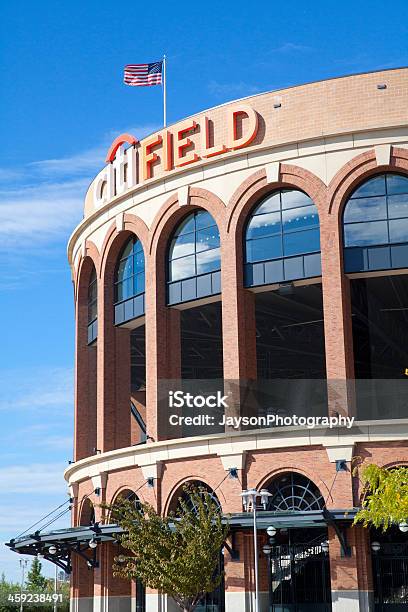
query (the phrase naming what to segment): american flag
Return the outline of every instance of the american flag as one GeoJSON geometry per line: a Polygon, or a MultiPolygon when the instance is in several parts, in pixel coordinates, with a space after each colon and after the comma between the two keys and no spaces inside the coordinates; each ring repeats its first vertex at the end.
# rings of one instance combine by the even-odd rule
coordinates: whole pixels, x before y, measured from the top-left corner
{"type": "Polygon", "coordinates": [[[130,86],[148,86],[157,85],[162,83],[162,73],[163,61],[143,64],[130,64],[125,66],[124,73],[124,83],[130,86]]]}

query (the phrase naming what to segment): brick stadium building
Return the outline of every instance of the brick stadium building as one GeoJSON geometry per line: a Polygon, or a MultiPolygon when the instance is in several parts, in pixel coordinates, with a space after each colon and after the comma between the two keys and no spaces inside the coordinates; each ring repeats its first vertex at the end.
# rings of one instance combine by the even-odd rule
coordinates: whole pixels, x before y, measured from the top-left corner
{"type": "MultiPolygon", "coordinates": [[[[396,527],[385,535],[350,524],[361,501],[361,483],[353,471],[353,461],[392,467],[408,463],[406,390],[408,299],[408,68],[331,79],[263,94],[215,107],[141,140],[123,134],[110,148],[106,166],[91,185],[86,196],[84,218],[69,240],[68,251],[75,289],[76,339],[75,457],[65,474],[74,500],[72,529],[57,536],[57,555],[72,553],[72,610],[173,611],[166,597],[112,577],[112,558],[120,553],[114,530],[98,504],[126,496],[149,502],[164,514],[174,507],[185,482],[200,482],[213,492],[225,513],[231,515],[231,536],[220,560],[226,573],[222,585],[199,606],[200,612],[253,611],[255,586],[252,514],[243,511],[242,489],[266,489],[271,493],[266,507],[258,510],[259,582],[261,610],[300,612],[380,610],[408,608],[408,538],[396,527]],[[208,391],[212,384],[228,390],[227,416],[263,416],[270,410],[281,415],[355,416],[352,428],[223,426],[168,426],[169,409],[163,387],[208,391]],[[268,555],[262,551],[270,525],[277,529],[268,555]],[[95,549],[87,548],[92,537],[99,543],[95,549]],[[380,542],[379,552],[372,552],[372,541],[380,542]]],[[[40,543],[44,551],[52,539],[44,536],[40,543]]]]}

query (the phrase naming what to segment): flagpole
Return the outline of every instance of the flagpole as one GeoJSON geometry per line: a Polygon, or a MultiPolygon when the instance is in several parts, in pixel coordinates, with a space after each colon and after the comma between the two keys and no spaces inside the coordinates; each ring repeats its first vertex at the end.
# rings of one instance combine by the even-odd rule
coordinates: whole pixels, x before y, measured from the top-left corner
{"type": "Polygon", "coordinates": [[[166,56],[164,53],[163,60],[163,126],[166,127],[166,56]]]}

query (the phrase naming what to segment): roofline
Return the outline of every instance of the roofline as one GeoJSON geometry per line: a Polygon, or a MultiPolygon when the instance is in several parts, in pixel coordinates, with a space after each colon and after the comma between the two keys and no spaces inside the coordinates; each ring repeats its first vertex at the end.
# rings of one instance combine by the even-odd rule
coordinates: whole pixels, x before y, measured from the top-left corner
{"type": "Polygon", "coordinates": [[[408,65],[396,67],[376,70],[363,71],[336,76],[304,82],[277,89],[267,90],[239,98],[235,98],[212,107],[207,107],[203,109],[186,116],[184,116],[167,125],[144,136],[142,141],[152,135],[176,125],[181,121],[195,117],[200,114],[214,110],[232,104],[252,99],[263,95],[276,93],[287,91],[293,89],[315,84],[365,75],[379,73],[408,69],[408,65]]]}

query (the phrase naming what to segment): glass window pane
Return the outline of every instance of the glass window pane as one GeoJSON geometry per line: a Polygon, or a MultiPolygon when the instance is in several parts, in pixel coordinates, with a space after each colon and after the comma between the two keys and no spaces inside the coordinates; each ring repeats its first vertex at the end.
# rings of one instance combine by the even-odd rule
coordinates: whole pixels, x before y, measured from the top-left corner
{"type": "Polygon", "coordinates": [[[134,244],[133,252],[136,253],[143,252],[143,249],[142,244],[140,240],[136,240],[134,244]]]}
{"type": "Polygon", "coordinates": [[[195,257],[193,254],[192,256],[184,257],[174,260],[170,262],[170,276],[169,280],[172,281],[190,277],[195,275],[195,257]]]}
{"type": "Polygon", "coordinates": [[[270,213],[259,215],[253,217],[248,225],[247,230],[247,239],[260,237],[268,235],[276,234],[281,232],[281,216],[280,212],[276,213],[270,213]]]}
{"type": "Polygon", "coordinates": [[[408,194],[408,177],[403,176],[394,174],[388,174],[386,178],[387,184],[387,193],[392,195],[393,194],[399,194],[403,193],[408,194]]]}
{"type": "Polygon", "coordinates": [[[354,191],[351,197],[354,198],[359,197],[378,196],[385,195],[385,175],[380,175],[382,176],[377,176],[370,179],[364,183],[354,191]]]}
{"type": "Polygon", "coordinates": [[[269,196],[262,202],[258,208],[256,208],[253,214],[255,215],[262,214],[267,212],[280,211],[280,191],[269,196]]]}
{"type": "Polygon", "coordinates": [[[195,233],[190,233],[179,236],[172,241],[170,249],[170,259],[173,259],[186,256],[194,253],[195,249],[195,233]]]}
{"type": "Polygon", "coordinates": [[[218,228],[215,226],[213,226],[208,228],[197,231],[196,240],[196,251],[198,252],[206,250],[213,248],[219,247],[220,243],[218,228]]]}
{"type": "Polygon", "coordinates": [[[197,254],[197,274],[202,274],[217,270],[219,270],[221,266],[220,255],[220,248],[214,249],[197,254]]]}
{"type": "Polygon", "coordinates": [[[319,226],[319,220],[316,206],[311,206],[299,208],[295,208],[283,211],[282,215],[283,231],[286,232],[313,227],[319,226]]]}
{"type": "Polygon", "coordinates": [[[132,277],[125,279],[122,284],[122,299],[125,300],[133,296],[133,277],[132,277]]]}
{"type": "Polygon", "coordinates": [[[366,223],[346,224],[344,227],[344,238],[346,247],[353,246],[361,246],[370,245],[387,244],[388,240],[387,221],[376,221],[366,223]]]}
{"type": "Polygon", "coordinates": [[[118,302],[123,300],[123,286],[122,288],[123,283],[119,282],[116,286],[116,301],[118,302]]]}
{"type": "Polygon", "coordinates": [[[89,304],[88,313],[88,323],[96,319],[97,315],[97,306],[96,302],[89,304]]]}
{"type": "Polygon", "coordinates": [[[89,301],[93,301],[96,300],[97,296],[97,286],[96,282],[94,282],[89,286],[88,295],[88,299],[89,301]]]}
{"type": "Polygon", "coordinates": [[[285,234],[283,238],[284,244],[284,255],[287,256],[298,255],[313,252],[320,250],[320,232],[318,228],[304,231],[285,234]]]}
{"type": "Polygon", "coordinates": [[[347,204],[344,213],[344,222],[346,222],[376,220],[384,220],[387,218],[386,203],[386,196],[381,197],[363,198],[362,199],[352,200],[347,204]]]}
{"type": "Polygon", "coordinates": [[[133,274],[133,257],[131,256],[126,259],[121,261],[120,262],[118,268],[117,280],[120,281],[126,278],[127,278],[133,274]]]}
{"type": "Polygon", "coordinates": [[[144,259],[144,255],[143,251],[139,252],[134,255],[134,272],[137,273],[144,271],[145,264],[144,259]]]}
{"type": "Polygon", "coordinates": [[[216,224],[211,214],[206,211],[200,211],[196,213],[196,227],[197,229],[204,228],[211,226],[215,226],[216,224]]]}
{"type": "Polygon", "coordinates": [[[192,232],[195,230],[195,226],[194,215],[189,215],[178,227],[175,235],[178,236],[187,233],[192,232]]]}
{"type": "Polygon", "coordinates": [[[392,220],[389,222],[390,240],[391,243],[408,242],[408,219],[406,218],[404,219],[392,220]]]}
{"type": "Polygon", "coordinates": [[[126,258],[127,257],[132,253],[133,247],[133,240],[129,240],[121,254],[120,257],[121,260],[126,258]]]}
{"type": "Polygon", "coordinates": [[[281,235],[270,237],[246,241],[246,261],[249,263],[260,261],[264,261],[277,258],[282,257],[282,252],[281,235]]]}
{"type": "Polygon", "coordinates": [[[289,190],[287,191],[282,191],[282,209],[286,209],[309,205],[314,203],[309,196],[302,192],[297,190],[289,190]]]}
{"type": "Polygon", "coordinates": [[[408,194],[388,196],[388,212],[389,218],[393,218],[408,217],[408,194]]]}
{"type": "Polygon", "coordinates": [[[133,284],[134,290],[134,295],[139,295],[139,294],[144,292],[145,290],[145,277],[144,273],[141,273],[134,276],[134,286],[133,284]]]}

